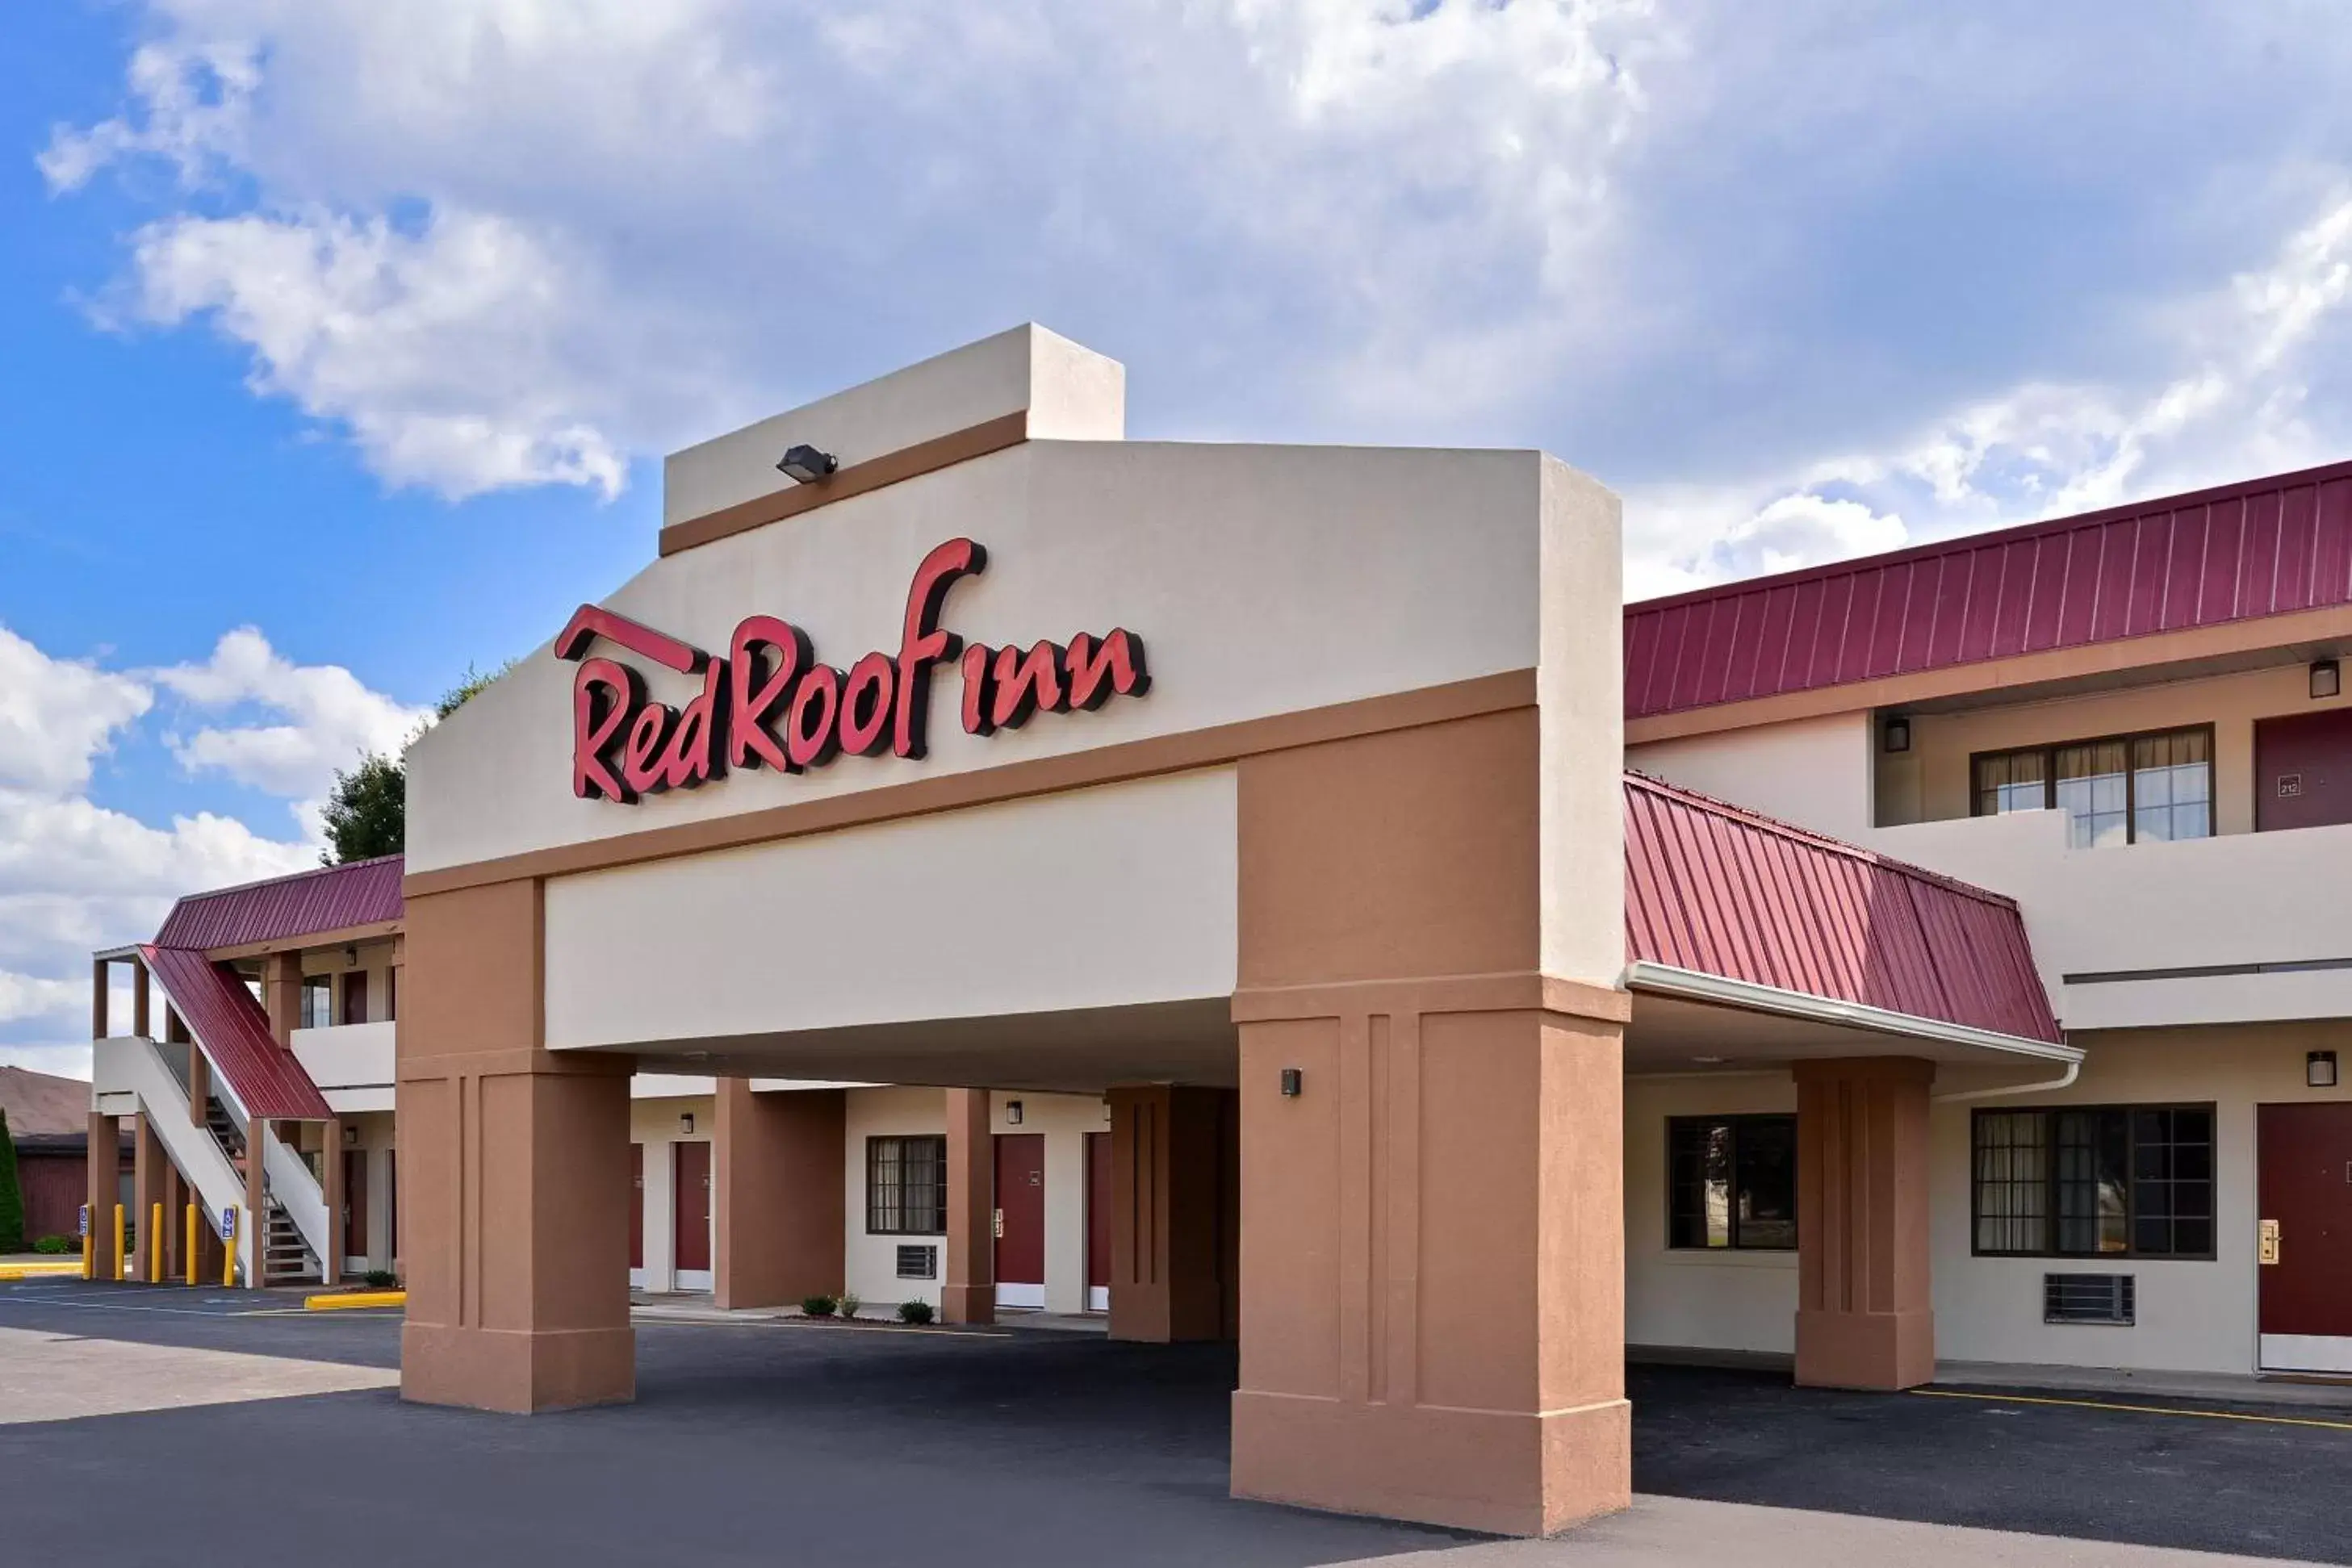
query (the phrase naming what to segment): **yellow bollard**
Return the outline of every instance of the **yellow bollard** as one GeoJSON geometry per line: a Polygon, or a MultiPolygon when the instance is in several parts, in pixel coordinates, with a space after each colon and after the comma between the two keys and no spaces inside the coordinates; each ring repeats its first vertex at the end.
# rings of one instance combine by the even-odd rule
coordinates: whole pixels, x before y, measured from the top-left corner
{"type": "Polygon", "coordinates": [[[124,1206],[117,1202],[113,1208],[114,1269],[112,1279],[119,1282],[128,1281],[130,1278],[126,1265],[126,1218],[124,1206]]]}
{"type": "Polygon", "coordinates": [[[231,1227],[222,1239],[224,1247],[223,1289],[234,1288],[237,1249],[236,1235],[242,1227],[237,1222],[238,1211],[233,1208],[226,1211],[231,1218],[231,1227]]]}
{"type": "Polygon", "coordinates": [[[191,1288],[198,1286],[199,1255],[199,1211],[197,1204],[190,1203],[185,1207],[185,1230],[184,1271],[185,1284],[191,1288]]]}
{"type": "Polygon", "coordinates": [[[152,1203],[151,1222],[147,1233],[146,1247],[150,1284],[161,1284],[164,1277],[164,1205],[160,1201],[152,1203]]]}
{"type": "Polygon", "coordinates": [[[96,1259],[92,1235],[89,1228],[89,1221],[86,1209],[81,1238],[82,1263],[82,1276],[85,1281],[95,1279],[94,1273],[96,1259]]]}

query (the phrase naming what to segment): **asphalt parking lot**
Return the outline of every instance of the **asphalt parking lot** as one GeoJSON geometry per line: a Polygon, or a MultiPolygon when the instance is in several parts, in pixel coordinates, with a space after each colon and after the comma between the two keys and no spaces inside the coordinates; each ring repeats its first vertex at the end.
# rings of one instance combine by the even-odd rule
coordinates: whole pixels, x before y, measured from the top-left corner
{"type": "MultiPolygon", "coordinates": [[[[0,1459],[12,1478],[5,1541],[15,1559],[136,1564],[191,1562],[190,1541],[234,1539],[239,1563],[311,1563],[329,1546],[383,1563],[899,1563],[1324,1564],[1446,1547],[1470,1539],[1454,1533],[1232,1501],[1225,1494],[1229,1348],[1119,1346],[1094,1336],[1019,1330],[988,1336],[814,1326],[643,1323],[638,1403],[525,1420],[404,1406],[386,1388],[275,1396],[127,1414],[0,1424],[0,1459]],[[228,1526],[224,1500],[264,1496],[249,1526],[228,1526]]],[[[1637,1491],[2167,1546],[2352,1563],[2346,1488],[2352,1472],[2352,1412],[2303,1406],[2245,1421],[1979,1398],[1843,1395],[1791,1389],[1771,1374],[1633,1367],[1637,1491]]],[[[398,1322],[391,1314],[303,1314],[236,1295],[68,1284],[0,1288],[0,1329],[377,1368],[395,1363],[398,1322]]]]}

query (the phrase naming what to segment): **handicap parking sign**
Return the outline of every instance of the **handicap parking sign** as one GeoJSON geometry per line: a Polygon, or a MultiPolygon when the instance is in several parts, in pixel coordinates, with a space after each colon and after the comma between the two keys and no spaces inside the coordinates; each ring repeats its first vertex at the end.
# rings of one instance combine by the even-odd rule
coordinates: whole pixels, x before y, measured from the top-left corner
{"type": "Polygon", "coordinates": [[[220,1213],[218,1230],[220,1236],[225,1241],[236,1236],[237,1209],[233,1206],[225,1206],[220,1213]]]}
{"type": "Polygon", "coordinates": [[[89,1234],[89,1207],[86,1204],[81,1206],[79,1210],[79,1235],[86,1239],[89,1234]]]}

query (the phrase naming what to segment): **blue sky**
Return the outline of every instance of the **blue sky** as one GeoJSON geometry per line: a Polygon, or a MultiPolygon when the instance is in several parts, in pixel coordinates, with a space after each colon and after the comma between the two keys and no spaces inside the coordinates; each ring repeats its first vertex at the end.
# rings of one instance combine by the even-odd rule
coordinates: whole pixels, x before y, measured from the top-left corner
{"type": "Polygon", "coordinates": [[[314,861],[315,809],[334,767],[401,737],[462,671],[524,652],[649,555],[663,451],[1026,319],[1127,361],[1131,431],[1143,436],[1544,445],[1626,497],[1629,582],[1647,592],[2352,455],[2352,32],[2327,4],[1919,6],[1803,0],[896,0],[852,10],[778,0],[58,0],[0,23],[0,1057],[77,1069],[88,950],[147,934],[174,893],[314,861]]]}

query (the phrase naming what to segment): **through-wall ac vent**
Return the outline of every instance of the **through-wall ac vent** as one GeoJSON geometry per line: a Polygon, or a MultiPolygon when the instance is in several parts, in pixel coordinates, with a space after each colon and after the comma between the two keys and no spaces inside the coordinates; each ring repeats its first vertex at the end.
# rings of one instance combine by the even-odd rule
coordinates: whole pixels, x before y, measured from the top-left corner
{"type": "Polygon", "coordinates": [[[2136,1320],[2136,1276],[2128,1274],[2045,1274],[2043,1278],[2044,1322],[2053,1324],[2081,1324],[2133,1325],[2136,1320]]]}
{"type": "Polygon", "coordinates": [[[932,1280],[937,1278],[937,1249],[927,1245],[900,1245],[896,1249],[896,1278],[910,1280],[932,1280]]]}

